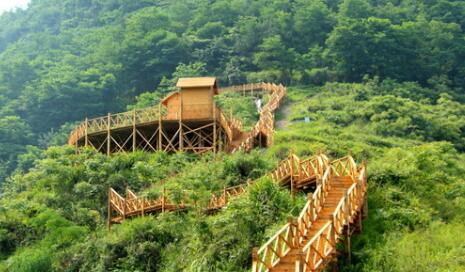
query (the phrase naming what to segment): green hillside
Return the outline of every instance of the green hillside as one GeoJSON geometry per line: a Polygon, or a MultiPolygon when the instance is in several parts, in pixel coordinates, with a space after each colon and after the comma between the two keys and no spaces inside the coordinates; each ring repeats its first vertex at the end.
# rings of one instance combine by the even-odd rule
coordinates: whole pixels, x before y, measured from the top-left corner
{"type": "MultiPolygon", "coordinates": [[[[264,177],[218,213],[206,216],[202,210],[212,192],[262,177],[292,150],[302,156],[324,152],[334,159],[350,153],[358,161],[368,161],[368,217],[363,223],[363,232],[353,237],[351,264],[343,253],[337,260],[340,271],[465,271],[465,89],[463,60],[465,56],[465,5],[462,1],[442,0],[427,1],[297,0],[215,0],[149,0],[135,1],[113,0],[32,0],[28,9],[0,14],[0,271],[250,271],[252,248],[260,246],[292,216],[297,216],[307,197],[301,193],[293,199],[287,191],[264,177]],[[278,126],[271,148],[232,154],[145,153],[115,154],[109,157],[89,148],[77,154],[73,148],[64,145],[73,125],[87,117],[154,105],[171,90],[179,77],[217,75],[221,86],[260,81],[279,82],[288,86],[288,94],[276,117],[278,126]],[[122,192],[128,187],[146,197],[156,197],[165,186],[173,199],[188,199],[200,203],[199,207],[183,212],[164,213],[124,221],[108,230],[106,224],[108,186],[122,192]]],[[[232,95],[218,98],[217,105],[243,120],[245,127],[251,127],[258,119],[251,99],[232,95]]]]}

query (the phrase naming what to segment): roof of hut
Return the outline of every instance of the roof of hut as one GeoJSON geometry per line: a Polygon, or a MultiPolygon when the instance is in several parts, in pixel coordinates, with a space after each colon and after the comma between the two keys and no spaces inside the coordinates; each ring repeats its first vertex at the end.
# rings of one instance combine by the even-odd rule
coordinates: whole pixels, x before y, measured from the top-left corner
{"type": "Polygon", "coordinates": [[[207,87],[214,86],[216,89],[216,78],[214,77],[193,77],[191,78],[179,78],[176,87],[181,88],[186,88],[193,87],[191,88],[202,87],[207,87]]]}

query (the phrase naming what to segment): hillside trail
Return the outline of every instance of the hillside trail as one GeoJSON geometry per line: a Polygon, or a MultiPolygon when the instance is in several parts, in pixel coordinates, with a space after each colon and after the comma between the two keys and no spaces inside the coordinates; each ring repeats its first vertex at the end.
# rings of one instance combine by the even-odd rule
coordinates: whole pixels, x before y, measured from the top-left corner
{"type": "Polygon", "coordinates": [[[289,124],[290,123],[288,118],[290,114],[291,103],[287,102],[285,102],[280,109],[278,113],[280,117],[279,120],[276,121],[276,125],[277,129],[282,130],[286,130],[289,124]]]}

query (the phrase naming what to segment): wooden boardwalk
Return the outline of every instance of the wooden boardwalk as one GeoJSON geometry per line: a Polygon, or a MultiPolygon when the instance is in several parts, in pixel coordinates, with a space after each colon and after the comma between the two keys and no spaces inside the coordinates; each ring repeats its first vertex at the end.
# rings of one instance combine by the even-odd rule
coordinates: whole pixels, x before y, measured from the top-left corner
{"type": "MultiPolygon", "coordinates": [[[[111,187],[108,192],[108,224],[117,223],[127,218],[153,213],[169,211],[177,211],[186,209],[196,204],[187,202],[187,201],[176,204],[168,198],[169,192],[163,190],[162,194],[156,199],[149,199],[138,196],[128,188],[126,194],[124,198],[111,187]]],[[[302,190],[315,183],[322,176],[328,162],[326,156],[322,154],[314,156],[301,160],[295,155],[291,154],[288,158],[280,162],[275,170],[268,175],[272,180],[281,185],[290,187],[291,189],[302,190]]],[[[257,181],[250,181],[243,184],[226,188],[218,192],[212,194],[205,211],[210,213],[227,205],[231,199],[244,193],[247,187],[257,181]]]]}
{"type": "MultiPolygon", "coordinates": [[[[287,159],[280,162],[275,170],[268,174],[273,181],[294,191],[306,190],[311,186],[316,186],[315,192],[308,194],[308,199],[298,218],[290,220],[259,249],[254,249],[253,256],[253,272],[270,271],[320,271],[336,258],[336,245],[344,235],[345,240],[349,239],[353,232],[361,230],[361,221],[366,211],[366,168],[364,164],[358,167],[352,157],[348,156],[330,162],[324,154],[319,154],[302,160],[294,154],[290,154],[287,159]]],[[[185,210],[195,205],[184,202],[177,204],[170,202],[165,190],[160,197],[154,200],[139,197],[128,189],[124,198],[114,190],[110,188],[108,202],[108,224],[118,223],[125,219],[150,213],[185,210]]],[[[245,193],[248,186],[257,181],[251,181],[243,184],[225,189],[212,195],[208,205],[204,208],[205,212],[209,213],[224,207],[234,198],[245,193]]]]}

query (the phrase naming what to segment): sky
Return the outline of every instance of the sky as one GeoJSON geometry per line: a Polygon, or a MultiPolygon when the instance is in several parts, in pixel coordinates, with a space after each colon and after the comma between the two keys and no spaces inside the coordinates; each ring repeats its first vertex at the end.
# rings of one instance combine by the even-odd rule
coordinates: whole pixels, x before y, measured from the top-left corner
{"type": "Polygon", "coordinates": [[[4,12],[4,11],[8,11],[17,7],[23,8],[27,7],[27,4],[31,1],[29,0],[0,0],[0,14],[4,12]]]}

